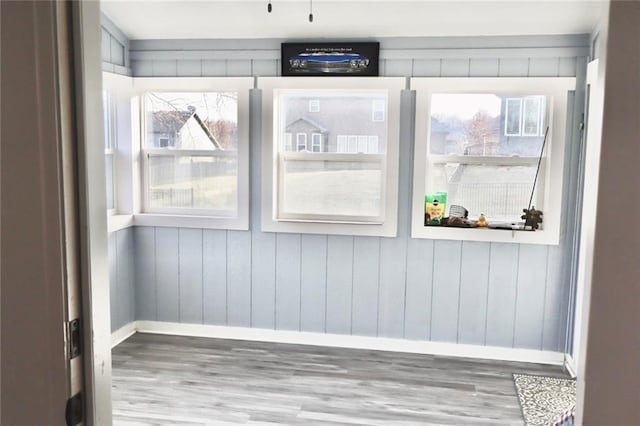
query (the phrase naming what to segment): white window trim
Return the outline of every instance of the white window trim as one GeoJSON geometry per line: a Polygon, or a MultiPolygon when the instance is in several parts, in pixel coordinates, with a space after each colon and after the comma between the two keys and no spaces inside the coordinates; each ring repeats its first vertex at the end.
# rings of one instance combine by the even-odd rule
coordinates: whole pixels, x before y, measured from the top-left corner
{"type": "MultiPolygon", "coordinates": [[[[110,216],[116,215],[118,211],[118,185],[117,176],[118,174],[116,161],[117,157],[118,135],[117,131],[119,126],[118,121],[117,94],[109,90],[105,87],[104,91],[108,94],[106,100],[103,100],[103,107],[108,110],[103,112],[108,116],[108,122],[104,126],[104,130],[105,138],[109,146],[104,148],[105,158],[111,157],[111,193],[113,205],[111,208],[107,207],[107,215],[110,216]]],[[[105,170],[106,172],[106,163],[105,170]]]]}
{"type": "MultiPolygon", "coordinates": [[[[238,91],[238,192],[237,197],[238,203],[236,217],[209,214],[215,212],[189,210],[190,214],[182,214],[186,211],[177,210],[164,213],[146,213],[139,205],[133,215],[133,224],[144,226],[158,226],[215,229],[244,230],[249,229],[249,114],[249,92],[254,86],[254,77],[188,77],[148,78],[133,78],[134,93],[139,96],[149,91],[172,92],[228,91],[238,91]]],[[[140,149],[144,132],[140,128],[133,138],[137,140],[138,155],[135,161],[139,164],[140,170],[146,170],[140,149]]],[[[141,185],[140,194],[144,194],[142,198],[146,197],[146,186],[141,185]]],[[[134,120],[141,120],[142,114],[138,110],[138,117],[134,120]]],[[[143,183],[144,175],[139,182],[143,183]]]]}
{"type": "Polygon", "coordinates": [[[137,204],[136,199],[137,183],[134,162],[134,149],[132,143],[132,126],[131,97],[133,93],[133,78],[103,71],[103,89],[111,94],[113,102],[117,105],[116,110],[116,122],[114,123],[115,143],[113,147],[114,163],[115,209],[108,211],[107,222],[108,232],[114,232],[129,227],[133,225],[132,216],[137,204]]]}
{"type": "Polygon", "coordinates": [[[400,112],[400,100],[401,92],[406,86],[406,79],[402,77],[361,78],[357,77],[334,77],[330,79],[319,77],[298,78],[294,77],[261,77],[257,79],[258,86],[262,91],[263,130],[262,173],[262,231],[267,232],[279,232],[396,237],[397,233],[398,187],[400,112]],[[276,139],[274,125],[274,106],[275,94],[279,89],[285,93],[287,89],[296,90],[310,89],[331,91],[336,90],[386,90],[388,94],[387,127],[386,177],[383,206],[385,218],[382,224],[329,221],[289,221],[276,219],[277,200],[278,164],[277,146],[273,144],[276,139]]]}
{"type": "Polygon", "coordinates": [[[311,99],[313,100],[309,100],[309,112],[320,112],[320,100],[318,99],[311,99]]]}
{"type": "Polygon", "coordinates": [[[562,201],[562,188],[565,144],[567,120],[569,91],[575,90],[575,78],[570,77],[540,78],[411,78],[411,89],[416,91],[416,116],[412,213],[412,237],[417,238],[524,243],[555,245],[559,244],[562,201]],[[443,227],[424,227],[424,199],[427,168],[428,138],[430,134],[430,100],[433,93],[501,93],[512,94],[517,93],[542,95],[547,97],[547,114],[550,133],[543,158],[545,162],[544,175],[538,178],[538,193],[543,196],[544,229],[536,231],[516,231],[475,228],[468,229],[443,227]]]}

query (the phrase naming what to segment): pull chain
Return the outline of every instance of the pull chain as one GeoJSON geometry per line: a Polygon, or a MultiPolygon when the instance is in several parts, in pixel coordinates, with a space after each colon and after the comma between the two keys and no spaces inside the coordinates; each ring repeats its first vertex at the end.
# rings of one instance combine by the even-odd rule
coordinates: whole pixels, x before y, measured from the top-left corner
{"type": "Polygon", "coordinates": [[[267,7],[268,14],[269,13],[273,12],[272,11],[272,7],[271,0],[269,0],[267,7]]]}
{"type": "Polygon", "coordinates": [[[310,0],[310,11],[309,16],[308,18],[310,23],[313,22],[313,0],[310,0]]]}

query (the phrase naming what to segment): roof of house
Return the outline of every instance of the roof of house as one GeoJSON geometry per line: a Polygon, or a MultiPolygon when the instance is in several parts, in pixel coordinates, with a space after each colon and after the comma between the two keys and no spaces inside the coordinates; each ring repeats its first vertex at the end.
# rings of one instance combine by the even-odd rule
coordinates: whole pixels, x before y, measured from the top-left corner
{"type": "Polygon", "coordinates": [[[190,118],[193,117],[211,142],[217,149],[223,149],[219,143],[202,120],[195,111],[195,108],[190,107],[188,111],[157,111],[153,112],[152,125],[152,133],[167,133],[171,134],[179,132],[185,125],[190,118]]]}
{"type": "Polygon", "coordinates": [[[154,111],[152,117],[152,133],[176,133],[183,127],[191,116],[196,113],[192,111],[154,111]]]}
{"type": "Polygon", "coordinates": [[[286,126],[286,129],[288,129],[296,123],[302,121],[306,122],[316,129],[323,133],[328,132],[328,129],[327,129],[321,125],[314,121],[305,117],[301,117],[301,118],[295,120],[290,123],[286,126]]]}

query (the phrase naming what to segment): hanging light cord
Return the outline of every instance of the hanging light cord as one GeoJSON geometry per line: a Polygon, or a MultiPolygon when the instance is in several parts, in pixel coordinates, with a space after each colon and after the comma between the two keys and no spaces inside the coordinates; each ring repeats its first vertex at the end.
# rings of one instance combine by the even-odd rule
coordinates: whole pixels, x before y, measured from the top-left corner
{"type": "MultiPolygon", "coordinates": [[[[313,0],[310,0],[310,12],[308,18],[309,22],[313,22],[314,17],[313,16],[313,0]]],[[[268,13],[271,13],[273,9],[272,5],[271,0],[268,1],[267,9],[268,13]]]]}

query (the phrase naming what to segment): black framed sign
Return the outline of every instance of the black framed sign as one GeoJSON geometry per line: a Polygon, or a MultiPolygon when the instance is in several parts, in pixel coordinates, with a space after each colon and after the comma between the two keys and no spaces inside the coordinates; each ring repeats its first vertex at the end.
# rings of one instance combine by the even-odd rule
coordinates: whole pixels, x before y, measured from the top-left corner
{"type": "Polygon", "coordinates": [[[378,76],[379,70],[379,42],[351,43],[329,43],[282,43],[281,52],[281,76],[378,76]]]}

